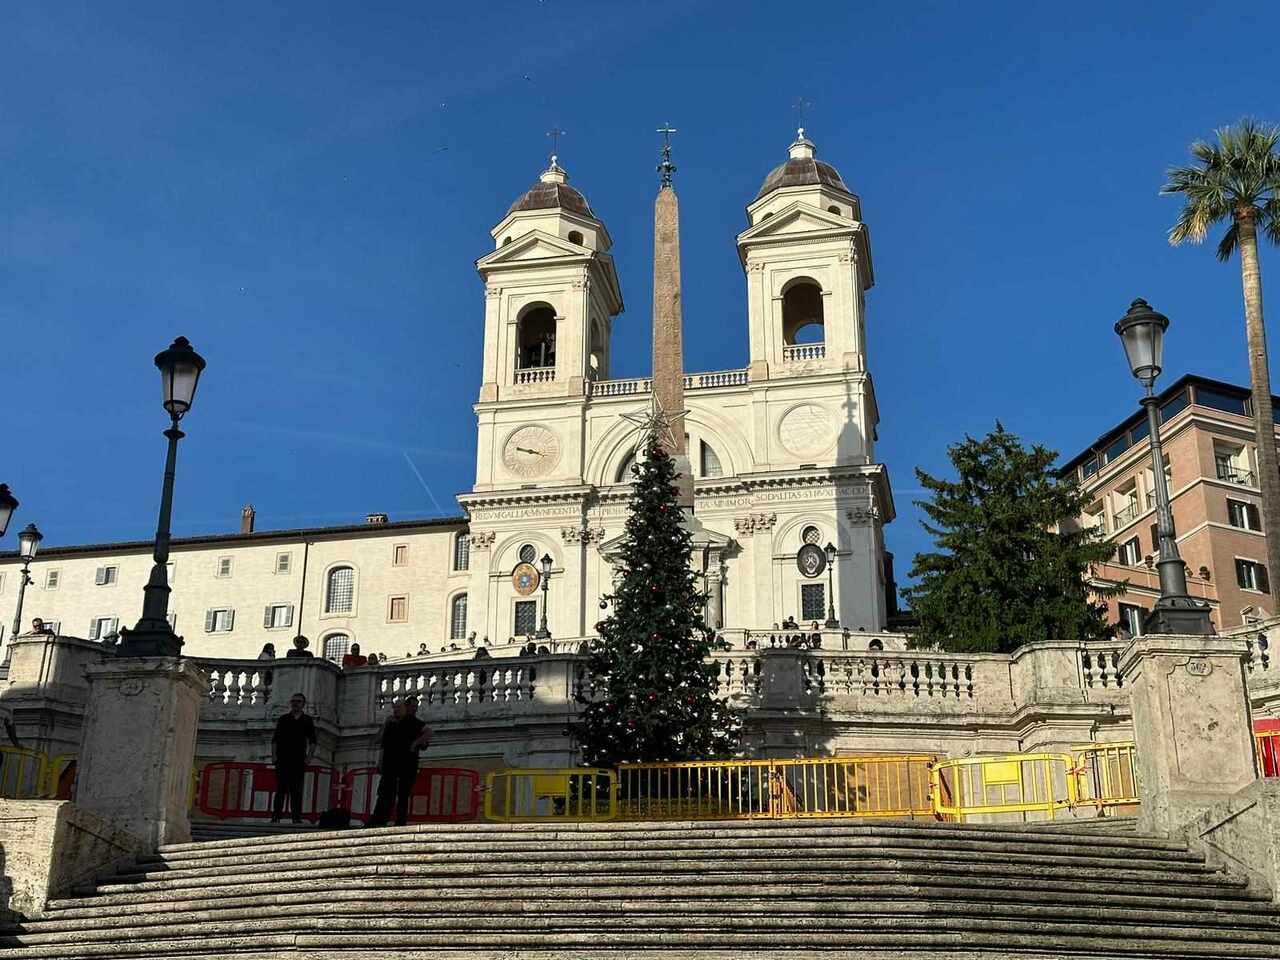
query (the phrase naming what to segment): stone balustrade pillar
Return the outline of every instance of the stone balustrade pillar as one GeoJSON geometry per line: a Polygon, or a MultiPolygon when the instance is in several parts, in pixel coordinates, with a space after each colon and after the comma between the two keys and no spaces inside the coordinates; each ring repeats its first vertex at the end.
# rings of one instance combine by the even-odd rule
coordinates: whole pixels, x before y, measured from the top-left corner
{"type": "Polygon", "coordinates": [[[1152,635],[1135,637],[1123,651],[1119,666],[1130,692],[1142,802],[1140,831],[1162,836],[1174,836],[1207,811],[1251,784],[1257,776],[1251,714],[1245,679],[1246,642],[1242,639],[1217,636],[1152,635]]]}

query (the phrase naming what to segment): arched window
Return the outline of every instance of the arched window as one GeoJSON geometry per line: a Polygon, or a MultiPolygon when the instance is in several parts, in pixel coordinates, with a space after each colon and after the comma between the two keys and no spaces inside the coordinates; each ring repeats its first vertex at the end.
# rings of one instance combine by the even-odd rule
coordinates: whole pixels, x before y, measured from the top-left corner
{"type": "Polygon", "coordinates": [[[569,231],[567,238],[569,242],[580,246],[583,245],[584,238],[582,233],[578,231],[569,231]]]}
{"type": "Polygon", "coordinates": [[[339,566],[329,571],[327,578],[324,613],[349,613],[353,610],[354,588],[354,569],[349,566],[339,566]]]}
{"type": "Polygon", "coordinates": [[[801,537],[803,544],[819,544],[821,540],[821,534],[819,528],[810,524],[802,530],[801,537]]]}
{"type": "Polygon", "coordinates": [[[591,325],[589,372],[596,379],[606,379],[608,375],[607,362],[606,339],[601,322],[597,318],[591,325]]]}
{"type": "Polygon", "coordinates": [[[637,463],[636,456],[636,450],[633,449],[626,457],[619,468],[615,480],[616,483],[629,483],[634,480],[633,471],[637,463]]]}
{"type": "Polygon", "coordinates": [[[451,601],[450,608],[449,637],[454,640],[465,639],[467,635],[467,594],[460,594],[451,601]]]}
{"type": "Polygon", "coordinates": [[[556,333],[555,313],[552,308],[544,304],[529,309],[521,315],[517,323],[518,369],[555,367],[556,333]]]}
{"type": "Polygon", "coordinates": [[[791,282],[783,291],[783,337],[785,345],[790,346],[812,343],[822,343],[824,339],[824,321],[822,292],[818,284],[809,278],[802,278],[791,282]]]}
{"type": "Polygon", "coordinates": [[[508,236],[503,239],[502,244],[504,246],[511,243],[513,238],[510,236],[508,236]]]}
{"type": "Polygon", "coordinates": [[[714,449],[704,441],[700,442],[700,465],[702,478],[718,478],[724,475],[722,464],[714,449]]]}
{"type": "Polygon", "coordinates": [[[334,633],[324,637],[322,651],[325,659],[337,662],[347,653],[350,647],[350,638],[348,634],[342,633],[334,633]]]}
{"type": "Polygon", "coordinates": [[[533,563],[537,558],[537,552],[535,547],[531,544],[523,544],[518,553],[519,561],[525,563],[533,563]]]}
{"type": "Polygon", "coordinates": [[[828,212],[837,215],[841,215],[842,211],[838,206],[832,206],[828,207],[828,212]]]}
{"type": "Polygon", "coordinates": [[[465,571],[469,569],[469,535],[466,533],[460,533],[455,536],[453,556],[453,571],[465,571]]]}

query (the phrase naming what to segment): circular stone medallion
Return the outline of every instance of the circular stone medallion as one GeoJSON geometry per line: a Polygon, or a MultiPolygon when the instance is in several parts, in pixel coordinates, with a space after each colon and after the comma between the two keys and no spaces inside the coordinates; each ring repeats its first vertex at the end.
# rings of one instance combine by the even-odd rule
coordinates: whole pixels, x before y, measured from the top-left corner
{"type": "Polygon", "coordinates": [[[806,457],[822,453],[830,447],[834,439],[834,431],[830,413],[823,407],[813,403],[806,403],[793,408],[782,417],[778,429],[779,439],[785,449],[797,457],[806,457]]]}
{"type": "Polygon", "coordinates": [[[510,472],[523,478],[535,478],[549,473],[558,463],[561,451],[559,438],[553,431],[543,425],[528,425],[515,430],[509,437],[504,447],[502,455],[503,463],[510,472]]]}

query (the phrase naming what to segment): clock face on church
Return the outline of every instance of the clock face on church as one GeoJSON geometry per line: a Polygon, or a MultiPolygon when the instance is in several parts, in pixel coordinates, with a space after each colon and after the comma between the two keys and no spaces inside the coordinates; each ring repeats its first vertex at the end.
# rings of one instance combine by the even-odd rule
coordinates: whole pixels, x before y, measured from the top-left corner
{"type": "Polygon", "coordinates": [[[553,431],[541,425],[529,425],[517,429],[508,439],[503,450],[503,463],[510,472],[520,477],[531,478],[542,476],[550,472],[559,461],[561,449],[559,439],[553,431]]]}

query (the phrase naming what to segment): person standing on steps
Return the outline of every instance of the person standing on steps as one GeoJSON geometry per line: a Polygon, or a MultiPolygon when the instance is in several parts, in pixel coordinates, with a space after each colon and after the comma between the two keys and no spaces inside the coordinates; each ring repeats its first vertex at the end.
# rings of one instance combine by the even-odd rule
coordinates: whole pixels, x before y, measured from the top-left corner
{"type": "Polygon", "coordinates": [[[394,809],[396,826],[406,825],[410,810],[411,795],[418,771],[419,753],[430,742],[431,732],[417,716],[418,699],[410,695],[403,702],[403,715],[397,719],[393,717],[384,727],[381,740],[382,750],[381,776],[375,808],[367,826],[386,826],[394,809]]]}
{"type": "Polygon", "coordinates": [[[302,823],[302,799],[305,770],[315,751],[317,740],[314,722],[305,712],[306,698],[302,693],[295,693],[290,700],[290,711],[278,719],[272,741],[273,759],[277,781],[274,799],[272,822],[279,823],[287,793],[292,821],[302,823]]]}

